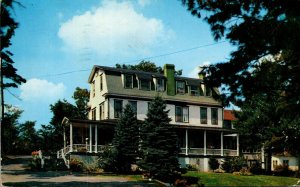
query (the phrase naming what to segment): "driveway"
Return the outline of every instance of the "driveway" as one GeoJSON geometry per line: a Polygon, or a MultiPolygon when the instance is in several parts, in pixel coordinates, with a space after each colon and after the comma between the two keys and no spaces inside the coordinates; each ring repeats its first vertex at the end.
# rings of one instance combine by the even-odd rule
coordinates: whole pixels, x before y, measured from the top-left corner
{"type": "Polygon", "coordinates": [[[10,160],[6,164],[2,166],[2,171],[1,178],[3,186],[85,186],[90,187],[97,186],[103,186],[107,187],[114,186],[130,186],[134,187],[157,186],[157,184],[153,183],[137,181],[129,177],[123,176],[101,175],[91,175],[83,174],[75,173],[77,174],[72,174],[67,171],[55,171],[39,172],[27,171],[26,168],[32,156],[10,156],[10,160]]]}

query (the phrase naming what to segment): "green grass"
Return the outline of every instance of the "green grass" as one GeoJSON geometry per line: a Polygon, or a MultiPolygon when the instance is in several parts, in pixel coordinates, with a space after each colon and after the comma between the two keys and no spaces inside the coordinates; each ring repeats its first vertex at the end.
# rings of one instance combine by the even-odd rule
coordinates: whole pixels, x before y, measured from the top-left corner
{"type": "Polygon", "coordinates": [[[287,186],[296,184],[299,179],[300,178],[285,177],[273,176],[263,175],[243,176],[239,176],[227,173],[208,173],[193,171],[190,171],[184,175],[187,176],[191,176],[200,178],[199,182],[203,184],[206,186],[287,186]]]}

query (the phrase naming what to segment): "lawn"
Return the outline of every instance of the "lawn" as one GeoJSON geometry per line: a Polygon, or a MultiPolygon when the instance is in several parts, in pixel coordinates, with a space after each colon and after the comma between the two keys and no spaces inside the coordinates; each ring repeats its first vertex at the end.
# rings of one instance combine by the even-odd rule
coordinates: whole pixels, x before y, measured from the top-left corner
{"type": "Polygon", "coordinates": [[[200,183],[204,184],[206,186],[289,186],[296,184],[299,179],[299,178],[286,177],[272,176],[265,175],[243,176],[237,176],[232,174],[226,173],[208,173],[193,171],[189,171],[189,172],[184,175],[187,176],[191,176],[200,178],[200,183]]]}

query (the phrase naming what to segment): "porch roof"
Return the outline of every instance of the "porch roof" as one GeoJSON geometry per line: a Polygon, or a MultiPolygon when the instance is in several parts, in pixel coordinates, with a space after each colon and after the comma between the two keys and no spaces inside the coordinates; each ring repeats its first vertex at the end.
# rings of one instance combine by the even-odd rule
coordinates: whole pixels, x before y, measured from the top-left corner
{"type": "Polygon", "coordinates": [[[65,116],[62,122],[62,125],[65,126],[69,126],[71,124],[76,127],[82,127],[90,125],[90,124],[95,125],[96,125],[101,128],[101,127],[105,128],[107,127],[109,128],[114,127],[117,122],[117,120],[115,119],[96,120],[90,120],[74,119],[70,119],[66,117],[65,116]]]}
{"type": "Polygon", "coordinates": [[[238,132],[234,129],[228,129],[216,127],[207,127],[199,126],[185,125],[171,124],[174,125],[176,129],[188,129],[199,130],[214,131],[233,133],[234,133],[238,132]]]}

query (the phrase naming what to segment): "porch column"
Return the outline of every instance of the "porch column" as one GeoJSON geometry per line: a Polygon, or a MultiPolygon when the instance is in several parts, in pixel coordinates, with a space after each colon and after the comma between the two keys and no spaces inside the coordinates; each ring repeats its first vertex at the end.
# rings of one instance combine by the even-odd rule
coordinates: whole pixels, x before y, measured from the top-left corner
{"type": "Polygon", "coordinates": [[[96,124],[95,126],[95,153],[97,153],[98,149],[97,151],[98,141],[98,129],[96,124]]]}
{"type": "Polygon", "coordinates": [[[223,141],[223,132],[221,132],[221,156],[224,156],[224,152],[223,141]]]}
{"type": "Polygon", "coordinates": [[[185,150],[185,155],[188,155],[188,129],[186,129],[185,135],[186,141],[184,142],[186,142],[185,146],[186,152],[185,150]]]}
{"type": "Polygon", "coordinates": [[[66,134],[65,130],[66,130],[64,126],[63,131],[64,129],[63,133],[63,137],[64,145],[64,150],[66,147],[66,134]]]}
{"type": "Polygon", "coordinates": [[[206,139],[206,130],[204,130],[204,156],[206,156],[207,152],[206,139]]]}
{"type": "Polygon", "coordinates": [[[237,136],[237,156],[239,156],[239,134],[237,134],[236,138],[237,136]]]}
{"type": "Polygon", "coordinates": [[[71,122],[70,125],[70,152],[73,152],[73,127],[71,122]]]}
{"type": "Polygon", "coordinates": [[[92,124],[90,124],[89,127],[89,151],[91,154],[92,150],[92,124]]]}

